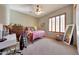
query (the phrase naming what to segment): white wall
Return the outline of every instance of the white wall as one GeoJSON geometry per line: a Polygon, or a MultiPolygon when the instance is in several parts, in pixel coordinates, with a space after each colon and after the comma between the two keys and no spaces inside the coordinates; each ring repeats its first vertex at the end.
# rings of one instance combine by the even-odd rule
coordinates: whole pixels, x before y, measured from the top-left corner
{"type": "Polygon", "coordinates": [[[77,5],[76,14],[76,20],[77,32],[77,43],[78,55],[79,53],[79,4],[77,5]]]}
{"type": "Polygon", "coordinates": [[[10,23],[16,24],[20,24],[24,26],[37,26],[37,19],[31,16],[21,13],[16,11],[10,10],[10,23]]]}
{"type": "Polygon", "coordinates": [[[73,35],[74,42],[73,43],[76,48],[77,46],[77,36],[76,25],[76,6],[78,5],[74,4],[73,5],[73,23],[75,26],[74,30],[73,35]]]}
{"type": "Polygon", "coordinates": [[[7,24],[8,16],[8,14],[7,16],[8,12],[7,5],[2,5],[1,3],[0,8],[0,23],[3,24],[7,24]]]}
{"type": "Polygon", "coordinates": [[[49,27],[49,20],[48,19],[53,16],[60,15],[58,14],[66,13],[66,26],[68,24],[72,24],[73,22],[73,7],[74,6],[71,5],[67,6],[58,10],[55,11],[50,14],[45,16],[41,18],[40,19],[39,24],[39,28],[41,24],[44,23],[45,23],[45,26],[42,28],[40,28],[44,30],[49,34],[47,35],[52,35],[53,33],[48,31],[49,27]]]}

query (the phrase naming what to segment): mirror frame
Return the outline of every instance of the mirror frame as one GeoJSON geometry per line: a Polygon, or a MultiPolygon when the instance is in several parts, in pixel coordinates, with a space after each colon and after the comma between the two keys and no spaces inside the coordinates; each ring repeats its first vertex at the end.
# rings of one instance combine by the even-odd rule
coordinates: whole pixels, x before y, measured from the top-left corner
{"type": "Polygon", "coordinates": [[[69,24],[68,26],[67,24],[66,30],[64,34],[63,41],[68,45],[70,45],[71,40],[74,29],[75,24],[74,26],[74,24],[69,24]],[[69,36],[68,35],[69,39],[69,42],[67,42],[65,41],[66,37],[66,34],[70,26],[72,26],[71,32],[69,36]]]}

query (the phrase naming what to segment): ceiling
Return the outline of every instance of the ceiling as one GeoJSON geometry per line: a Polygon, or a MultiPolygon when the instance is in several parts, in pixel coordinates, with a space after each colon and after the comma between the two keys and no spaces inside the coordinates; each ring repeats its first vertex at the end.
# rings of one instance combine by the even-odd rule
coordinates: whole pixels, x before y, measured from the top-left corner
{"type": "Polygon", "coordinates": [[[41,17],[50,13],[58,9],[62,8],[66,6],[68,6],[68,4],[39,4],[40,8],[42,9],[42,13],[40,15],[36,15],[34,12],[34,10],[36,6],[35,4],[13,4],[9,5],[9,8],[12,10],[20,12],[26,14],[36,17],[41,17]]]}

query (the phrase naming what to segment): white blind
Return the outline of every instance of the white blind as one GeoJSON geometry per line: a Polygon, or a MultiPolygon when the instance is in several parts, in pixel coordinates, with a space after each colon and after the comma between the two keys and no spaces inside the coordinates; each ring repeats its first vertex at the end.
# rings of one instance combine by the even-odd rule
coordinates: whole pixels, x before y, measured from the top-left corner
{"type": "Polygon", "coordinates": [[[52,20],[52,31],[55,31],[55,17],[53,17],[52,20]]]}
{"type": "Polygon", "coordinates": [[[49,31],[51,31],[51,25],[52,27],[51,23],[52,25],[51,21],[52,19],[50,17],[49,22],[49,31]]]}
{"type": "Polygon", "coordinates": [[[57,16],[50,18],[49,19],[49,31],[60,32],[65,32],[65,14],[57,16]]]}
{"type": "Polygon", "coordinates": [[[61,30],[59,31],[64,32],[65,30],[65,15],[61,15],[60,18],[61,23],[60,26],[61,26],[61,30]]]}
{"type": "Polygon", "coordinates": [[[59,32],[59,16],[57,16],[56,19],[56,32],[59,32]]]}

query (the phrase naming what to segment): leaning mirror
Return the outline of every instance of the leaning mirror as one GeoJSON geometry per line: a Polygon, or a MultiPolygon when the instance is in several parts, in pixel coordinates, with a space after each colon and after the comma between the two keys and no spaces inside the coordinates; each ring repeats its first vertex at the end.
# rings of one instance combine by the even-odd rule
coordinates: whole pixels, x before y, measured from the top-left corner
{"type": "Polygon", "coordinates": [[[63,39],[66,44],[70,45],[71,40],[73,33],[74,28],[74,24],[69,24],[71,25],[67,25],[66,31],[64,35],[63,39]]]}

